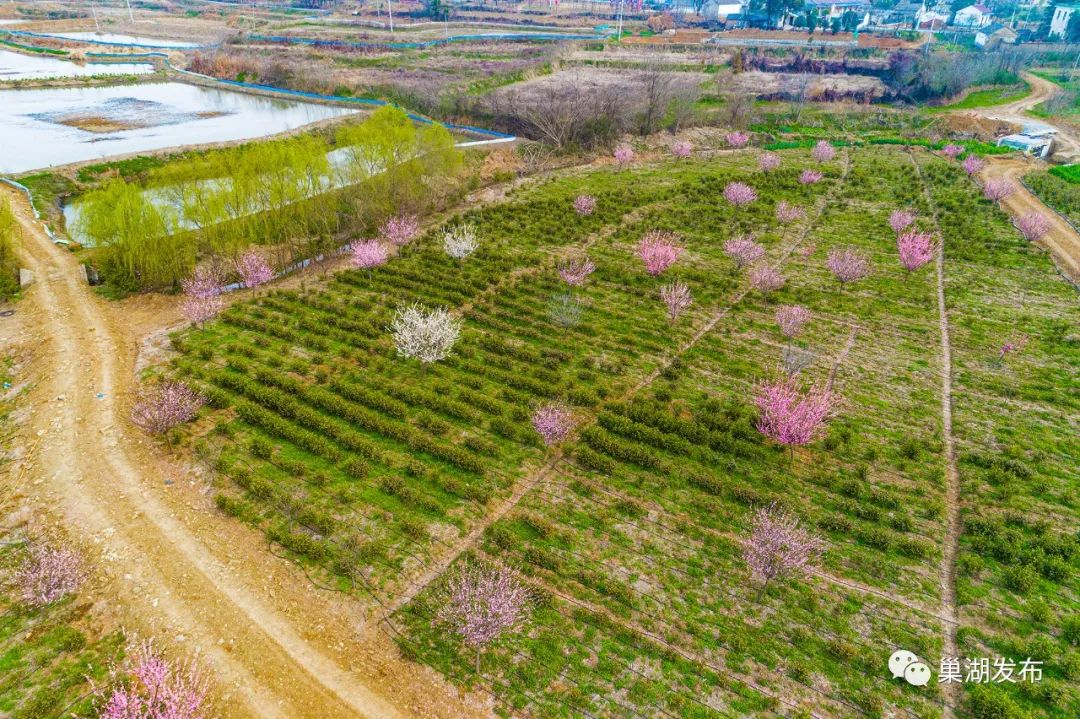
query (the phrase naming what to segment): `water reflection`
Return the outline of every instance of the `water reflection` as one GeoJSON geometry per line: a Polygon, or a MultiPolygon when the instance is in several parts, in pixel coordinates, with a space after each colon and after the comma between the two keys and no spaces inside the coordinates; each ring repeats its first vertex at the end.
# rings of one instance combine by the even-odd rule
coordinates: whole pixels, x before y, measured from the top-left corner
{"type": "Polygon", "coordinates": [[[10,51],[0,50],[0,81],[75,77],[101,75],[145,74],[155,71],[153,65],[144,63],[79,63],[47,56],[32,56],[10,51]]]}

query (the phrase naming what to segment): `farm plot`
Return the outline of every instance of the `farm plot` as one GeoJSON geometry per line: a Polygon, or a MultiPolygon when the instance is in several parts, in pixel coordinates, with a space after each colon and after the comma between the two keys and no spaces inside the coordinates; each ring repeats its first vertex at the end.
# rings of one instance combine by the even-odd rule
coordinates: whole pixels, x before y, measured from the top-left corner
{"type": "MultiPolygon", "coordinates": [[[[481,248],[463,261],[446,257],[439,227],[372,272],[348,271],[300,293],[277,291],[235,306],[214,323],[178,335],[178,370],[207,394],[214,408],[196,443],[227,480],[218,487],[219,507],[255,525],[314,572],[396,608],[386,623],[407,655],[494,695],[502,706],[538,717],[943,716],[945,696],[936,682],[918,689],[888,676],[884,663],[895,648],[911,650],[936,667],[942,652],[941,570],[947,513],[941,409],[942,356],[935,275],[928,266],[905,276],[889,221],[893,209],[913,209],[919,230],[945,230],[950,311],[957,314],[955,419],[962,469],[966,529],[962,552],[961,599],[986,615],[962,611],[962,649],[1007,652],[1035,619],[1021,618],[1024,590],[983,554],[982,542],[1029,534],[1028,553],[1052,564],[1040,615],[1061,657],[1075,656],[1068,606],[1075,603],[1075,489],[1062,432],[1075,428],[1075,398],[1059,402],[1049,390],[1067,387],[1076,362],[1075,340],[1069,340],[1069,289],[955,167],[893,147],[870,147],[819,164],[803,151],[784,152],[782,168],[763,175],[752,152],[567,176],[528,188],[504,204],[471,210],[447,224],[472,223],[481,248]],[[506,567],[539,598],[523,631],[495,642],[478,655],[435,621],[457,568],[477,561],[506,567]],[[755,425],[754,388],[784,367],[804,385],[826,386],[841,399],[823,440],[791,452],[764,440],[755,425]],[[750,576],[742,552],[754,510],[772,504],[787,509],[828,544],[823,561],[804,582],[757,583],[750,576]],[[417,301],[454,310],[465,326],[452,356],[425,369],[396,357],[387,329],[396,308],[417,301]],[[1039,336],[1018,359],[1049,371],[1015,397],[1014,366],[988,366],[985,342],[1006,323],[1023,319],[1039,336]],[[752,232],[784,284],[763,297],[733,265],[724,242],[752,232]],[[555,398],[567,402],[578,424],[572,442],[546,452],[529,423],[534,408],[555,398]],[[674,231],[682,255],[657,277],[647,274],[634,252],[644,234],[674,231]],[[830,254],[847,248],[869,261],[870,275],[841,287],[825,264],[830,254]],[[667,319],[659,288],[676,279],[690,287],[694,301],[675,321],[667,319]],[[795,303],[812,313],[803,335],[789,341],[776,326],[775,310],[795,303]],[[598,268],[581,287],[566,288],[555,273],[559,263],[588,255],[598,268]],[[993,422],[1013,447],[1000,457],[975,449],[993,422]],[[759,198],[737,208],[723,198],[733,180],[753,184],[759,198]],[[1019,467],[1032,460],[1045,489],[1020,488],[1019,467]],[[596,196],[596,212],[581,217],[572,205],[582,193],[596,196]],[[1018,624],[1002,633],[983,629],[1002,610],[1018,624]],[[983,504],[983,481],[1011,487],[983,504]],[[1051,518],[1045,525],[1016,520],[1033,510],[1051,518]],[[817,183],[798,180],[808,166],[825,173],[817,183]]],[[[1064,684],[1072,659],[1013,701],[1066,716],[1076,698],[1064,684]]],[[[955,715],[982,719],[998,694],[979,686],[955,715]]]]}

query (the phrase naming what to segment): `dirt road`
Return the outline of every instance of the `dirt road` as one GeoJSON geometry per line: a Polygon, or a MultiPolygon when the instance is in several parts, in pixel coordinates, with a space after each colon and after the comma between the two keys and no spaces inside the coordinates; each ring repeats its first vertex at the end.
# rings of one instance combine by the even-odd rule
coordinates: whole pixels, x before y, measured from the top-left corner
{"type": "MultiPolygon", "coordinates": [[[[1075,284],[1080,284],[1080,234],[1065,220],[1019,183],[1023,175],[1048,166],[1043,161],[1026,157],[1000,157],[988,156],[986,168],[981,174],[981,179],[1002,178],[1010,180],[1017,190],[1000,204],[1014,218],[1029,212],[1037,212],[1047,218],[1051,226],[1050,232],[1036,243],[1049,251],[1063,274],[1075,284]]],[[[1025,116],[1024,112],[1062,92],[1058,85],[1027,72],[1021,74],[1033,89],[1027,97],[1009,104],[967,111],[962,113],[1021,124],[1036,121],[1056,128],[1054,159],[1069,162],[1080,162],[1080,140],[1071,133],[1069,128],[1025,116]]]]}
{"type": "Polygon", "coordinates": [[[48,514],[78,538],[95,547],[101,599],[112,606],[125,627],[160,638],[162,645],[203,659],[217,685],[221,716],[270,718],[423,717],[439,718],[490,716],[490,709],[477,699],[462,698],[432,672],[400,659],[393,644],[375,629],[360,633],[358,602],[317,591],[293,564],[272,557],[259,535],[214,511],[206,478],[166,455],[156,443],[140,435],[127,421],[127,404],[134,381],[133,365],[139,340],[121,306],[100,300],[83,281],[75,256],[51,243],[34,220],[23,196],[4,188],[24,228],[22,263],[35,274],[35,282],[17,308],[23,327],[22,337],[3,336],[4,342],[29,346],[34,355],[35,383],[22,404],[17,430],[26,452],[7,477],[16,498],[48,514]]]}

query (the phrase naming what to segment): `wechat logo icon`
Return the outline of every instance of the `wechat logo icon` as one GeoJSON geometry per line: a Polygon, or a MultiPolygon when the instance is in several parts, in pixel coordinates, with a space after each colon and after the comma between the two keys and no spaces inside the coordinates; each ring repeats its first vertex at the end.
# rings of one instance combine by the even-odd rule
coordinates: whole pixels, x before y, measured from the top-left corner
{"type": "Polygon", "coordinates": [[[913,653],[906,650],[897,650],[889,657],[888,666],[893,678],[903,678],[910,684],[914,686],[926,686],[931,680],[931,671],[929,666],[913,653]]]}

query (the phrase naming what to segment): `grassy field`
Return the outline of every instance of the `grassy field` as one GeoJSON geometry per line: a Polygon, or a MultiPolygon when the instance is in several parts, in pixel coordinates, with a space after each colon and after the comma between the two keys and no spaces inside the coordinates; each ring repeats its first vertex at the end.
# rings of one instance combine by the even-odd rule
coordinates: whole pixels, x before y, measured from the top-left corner
{"type": "Polygon", "coordinates": [[[177,334],[175,371],[202,387],[214,405],[185,438],[218,470],[217,503],[223,510],[265,531],[276,547],[305,564],[312,577],[367,597],[373,610],[415,593],[387,622],[405,653],[463,684],[493,693],[502,708],[540,717],[942,716],[943,694],[936,682],[919,689],[890,678],[885,663],[894,648],[910,649],[936,668],[942,652],[941,566],[947,515],[942,417],[942,350],[934,266],[904,278],[886,220],[896,207],[916,208],[924,229],[940,229],[945,239],[944,283],[952,335],[954,428],[960,476],[959,637],[963,655],[1044,660],[1042,683],[966,685],[960,718],[1075,717],[1080,711],[1077,600],[1077,397],[1069,382],[1080,370],[1074,293],[1040,251],[1028,245],[958,167],[920,149],[871,146],[842,149],[816,186],[797,182],[801,169],[817,165],[803,148],[783,151],[783,168],[763,177],[751,151],[695,160],[580,172],[528,186],[501,203],[465,211],[484,241],[476,255],[460,263],[443,255],[438,227],[373,273],[346,271],[295,291],[273,291],[234,306],[213,324],[177,334]],[[431,622],[445,579],[416,583],[444,558],[483,558],[510,566],[543,597],[526,630],[486,650],[476,676],[469,650],[431,622]],[[772,319],[777,305],[808,306],[815,316],[798,345],[813,358],[802,378],[831,384],[844,402],[825,439],[791,457],[757,434],[751,387],[778,366],[785,344],[772,319]],[[829,542],[824,564],[806,582],[775,584],[759,595],[740,556],[752,509],[779,501],[829,542]],[[396,307],[416,300],[452,308],[464,318],[464,335],[450,359],[425,370],[396,358],[386,327],[396,307]],[[753,230],[788,282],[765,302],[721,251],[726,238],[753,230]],[[558,452],[544,450],[527,419],[535,405],[554,397],[570,403],[580,423],[574,441],[558,452]],[[632,250],[644,231],[677,231],[687,252],[660,279],[646,275],[632,250]],[[842,292],[823,264],[828,250],[851,245],[869,254],[875,271],[842,292]],[[557,260],[587,252],[599,269],[569,300],[554,271],[557,260]],[[695,304],[676,324],[667,322],[657,290],[673,277],[691,285],[695,304]],[[731,179],[750,182],[762,197],[740,210],[722,201],[722,189],[731,179]],[[806,220],[780,226],[773,212],[781,199],[807,209],[806,220]],[[1031,339],[1024,351],[998,364],[996,350],[1018,331],[1031,339]],[[597,196],[596,214],[579,218],[570,205],[580,192],[597,196]]]}
{"type": "Polygon", "coordinates": [[[931,111],[961,110],[999,105],[1017,101],[1030,94],[1031,88],[1025,82],[1020,84],[996,86],[970,92],[960,101],[939,107],[931,108],[931,111]]]}

